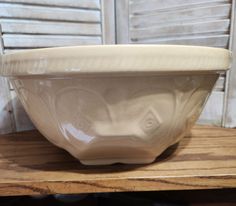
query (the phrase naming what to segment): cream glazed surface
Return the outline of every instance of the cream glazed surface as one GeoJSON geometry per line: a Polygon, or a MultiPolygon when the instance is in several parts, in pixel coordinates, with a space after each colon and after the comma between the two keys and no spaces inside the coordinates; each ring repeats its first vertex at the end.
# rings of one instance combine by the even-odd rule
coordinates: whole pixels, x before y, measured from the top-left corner
{"type": "Polygon", "coordinates": [[[227,50],[203,47],[179,46],[151,46],[147,45],[137,46],[122,45],[124,46],[94,46],[59,48],[35,50],[2,56],[1,74],[9,77],[24,107],[34,124],[47,139],[56,145],[65,149],[84,164],[93,165],[118,163],[150,163],[167,148],[180,140],[191,128],[197,119],[220,73],[227,69],[230,63],[230,54],[227,50]]]}

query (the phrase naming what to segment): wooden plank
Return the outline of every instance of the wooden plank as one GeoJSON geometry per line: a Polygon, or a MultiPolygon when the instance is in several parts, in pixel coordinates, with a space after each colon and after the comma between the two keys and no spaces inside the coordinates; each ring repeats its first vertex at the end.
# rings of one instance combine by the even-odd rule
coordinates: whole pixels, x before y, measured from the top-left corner
{"type": "Polygon", "coordinates": [[[24,20],[16,19],[18,20],[12,19],[0,19],[0,23],[2,27],[2,32],[5,33],[13,33],[34,34],[58,34],[79,35],[101,35],[101,27],[100,23],[74,23],[64,22],[46,21],[24,20]]]}
{"type": "Polygon", "coordinates": [[[29,48],[38,47],[46,47],[65,46],[71,46],[89,44],[101,44],[101,37],[91,36],[58,36],[60,35],[55,36],[51,35],[22,35],[8,34],[4,34],[3,37],[4,47],[10,48],[14,48],[18,47],[23,48],[31,47],[29,48]]]}
{"type": "Polygon", "coordinates": [[[120,44],[125,44],[129,43],[129,21],[130,23],[129,14],[129,0],[123,0],[121,1],[116,1],[116,33],[117,43],[120,44]]]}
{"type": "Polygon", "coordinates": [[[178,23],[174,25],[170,25],[166,24],[167,25],[159,27],[161,26],[150,27],[138,29],[134,28],[130,30],[130,35],[131,39],[150,38],[166,37],[171,36],[172,36],[193,35],[217,33],[226,33],[229,31],[230,21],[229,19],[224,19],[226,20],[209,21],[194,23],[190,23],[184,24],[178,23]]]}
{"type": "Polygon", "coordinates": [[[103,44],[115,44],[115,36],[116,38],[115,29],[115,4],[114,0],[108,0],[110,1],[105,0],[101,0],[101,4],[102,20],[102,30],[103,44]]]}
{"type": "Polygon", "coordinates": [[[130,6],[130,12],[134,14],[147,13],[154,11],[167,11],[171,10],[184,9],[202,7],[219,5],[220,4],[231,3],[231,0],[197,0],[199,1],[193,0],[164,0],[166,1],[160,0],[149,0],[148,3],[146,1],[142,0],[139,1],[135,0],[136,1],[131,1],[130,6]]]}
{"type": "Polygon", "coordinates": [[[100,4],[99,0],[65,0],[67,1],[63,0],[1,0],[1,2],[10,3],[17,3],[26,4],[37,5],[41,5],[45,6],[45,5],[49,6],[53,6],[68,7],[82,8],[95,9],[100,9],[100,4]]]}
{"type": "Polygon", "coordinates": [[[64,8],[59,8],[40,6],[31,6],[27,5],[13,4],[1,3],[0,6],[0,18],[14,18],[19,19],[17,18],[28,19],[38,19],[47,20],[64,21],[85,22],[100,22],[100,11],[95,10],[77,9],[64,8]]]}
{"type": "Polygon", "coordinates": [[[225,95],[224,104],[223,126],[226,127],[235,128],[236,126],[236,16],[235,18],[236,12],[236,4],[235,0],[233,0],[231,17],[232,19],[231,28],[230,43],[229,48],[232,52],[232,62],[230,70],[227,72],[226,79],[226,87],[225,91],[226,91],[225,95]]]}
{"type": "Polygon", "coordinates": [[[199,124],[205,124],[217,126],[221,126],[222,124],[223,107],[224,97],[224,92],[220,91],[213,91],[208,100],[201,114],[198,121],[199,124]]]}
{"type": "MultiPolygon", "coordinates": [[[[12,132],[16,131],[15,130],[15,126],[12,113],[13,110],[12,105],[10,93],[10,90],[7,78],[1,77],[0,78],[0,134],[4,134],[12,132]]],[[[1,25],[0,28],[0,55],[4,54],[3,53],[3,44],[2,40],[1,25]]]]}
{"type": "Polygon", "coordinates": [[[131,27],[146,27],[151,26],[158,25],[161,23],[177,22],[181,22],[182,23],[187,21],[191,22],[196,19],[200,22],[200,19],[205,19],[205,21],[208,19],[216,19],[229,18],[230,16],[231,4],[222,4],[224,5],[219,5],[210,7],[206,7],[196,8],[192,7],[188,9],[184,10],[176,10],[168,12],[158,12],[154,14],[140,15],[133,15],[130,17],[130,21],[131,27]]]}
{"type": "Polygon", "coordinates": [[[54,194],[58,193],[63,194],[105,192],[140,191],[177,190],[188,190],[220,188],[236,188],[236,130],[213,127],[199,126],[194,128],[189,136],[184,138],[179,144],[172,147],[157,159],[154,163],[146,165],[127,165],[117,164],[109,166],[84,166],[63,150],[56,147],[51,144],[36,131],[11,134],[0,137],[0,195],[22,195],[45,194],[54,194]]]}
{"type": "Polygon", "coordinates": [[[144,39],[133,41],[131,42],[134,43],[140,43],[151,44],[155,43],[162,44],[173,44],[192,45],[207,46],[218,47],[227,48],[228,46],[229,39],[229,35],[223,35],[205,36],[192,36],[190,35],[188,36],[174,37],[170,38],[152,39],[144,39]]]}
{"type": "Polygon", "coordinates": [[[35,128],[25,111],[21,103],[14,90],[13,90],[9,93],[11,93],[12,104],[14,113],[14,117],[16,130],[18,132],[22,131],[31,130],[35,128]]]}

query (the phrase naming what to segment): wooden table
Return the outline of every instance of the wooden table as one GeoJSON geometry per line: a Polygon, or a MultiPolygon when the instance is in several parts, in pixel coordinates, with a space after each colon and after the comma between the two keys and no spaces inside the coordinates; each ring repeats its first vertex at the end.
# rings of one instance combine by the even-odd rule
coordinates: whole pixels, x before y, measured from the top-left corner
{"type": "Polygon", "coordinates": [[[119,164],[108,166],[83,166],[66,152],[52,145],[36,131],[31,131],[0,136],[0,195],[4,196],[9,195],[31,195],[35,194],[76,193],[113,192],[124,191],[143,191],[186,190],[224,188],[236,188],[236,130],[203,126],[196,126],[188,137],[186,137],[177,145],[171,147],[152,164],[146,165],[125,165],[119,164]]]}

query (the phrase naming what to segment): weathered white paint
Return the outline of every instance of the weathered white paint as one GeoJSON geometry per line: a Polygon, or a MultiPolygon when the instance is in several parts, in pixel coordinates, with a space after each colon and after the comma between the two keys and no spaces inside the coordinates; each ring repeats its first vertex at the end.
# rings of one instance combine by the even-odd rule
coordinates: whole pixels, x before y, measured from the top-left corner
{"type": "Polygon", "coordinates": [[[117,43],[120,44],[125,44],[129,43],[129,25],[130,21],[129,16],[129,0],[119,0],[117,1],[116,2],[116,35],[117,43]]]}
{"type": "Polygon", "coordinates": [[[184,35],[192,35],[190,36],[205,34],[207,35],[217,33],[224,33],[228,31],[229,31],[230,21],[229,19],[225,19],[223,20],[209,21],[205,22],[189,23],[177,23],[171,26],[167,24],[164,26],[159,26],[144,28],[137,28],[139,29],[134,28],[130,29],[130,35],[131,39],[153,38],[172,36],[176,36],[176,37],[184,35]]]}
{"type": "Polygon", "coordinates": [[[154,44],[152,43],[161,44],[176,44],[189,45],[208,46],[217,47],[226,48],[228,47],[229,39],[229,35],[227,34],[223,35],[215,35],[207,36],[209,35],[195,36],[190,36],[192,35],[187,36],[175,37],[170,37],[150,39],[144,39],[133,41],[131,42],[134,43],[139,43],[154,44]]]}
{"type": "Polygon", "coordinates": [[[102,28],[103,44],[115,44],[115,36],[116,38],[115,29],[115,4],[114,0],[108,0],[110,1],[105,0],[101,0],[101,7],[102,25],[101,23],[102,28]]]}
{"type": "Polygon", "coordinates": [[[208,100],[204,108],[198,121],[198,123],[203,124],[209,124],[217,126],[221,126],[222,124],[222,118],[223,106],[224,92],[214,91],[213,91],[208,100]]]}
{"type": "Polygon", "coordinates": [[[29,48],[42,47],[46,47],[65,46],[81,45],[86,44],[101,44],[102,40],[100,36],[70,36],[50,35],[24,35],[8,34],[4,34],[3,37],[4,47],[10,48],[14,48],[18,47],[23,48],[31,47],[29,48]]]}
{"type": "Polygon", "coordinates": [[[66,22],[46,21],[32,20],[10,19],[0,19],[0,23],[2,28],[2,32],[5,33],[13,33],[34,34],[50,34],[79,35],[101,35],[101,24],[99,23],[76,23],[66,22]]]}
{"type": "Polygon", "coordinates": [[[14,122],[12,118],[12,111],[13,113],[12,106],[11,98],[10,96],[8,82],[6,78],[0,77],[0,134],[9,133],[14,131],[15,129],[14,122]]]}
{"type": "Polygon", "coordinates": [[[46,6],[44,5],[50,6],[54,6],[58,7],[59,6],[64,8],[69,7],[78,8],[95,9],[100,9],[100,4],[99,0],[62,0],[1,0],[1,2],[12,3],[30,4],[33,5],[41,5],[46,6]]]}
{"type": "MultiPolygon", "coordinates": [[[[10,94],[9,85],[7,79],[7,78],[0,77],[0,134],[9,133],[14,131],[15,129],[12,112],[13,112],[11,99],[10,94]]],[[[1,26],[0,29],[0,54],[4,53],[3,52],[3,48],[1,30],[1,26]]]]}
{"type": "Polygon", "coordinates": [[[203,21],[208,21],[213,19],[218,20],[216,19],[229,18],[230,16],[230,12],[231,4],[225,4],[221,5],[214,6],[195,8],[196,7],[191,7],[185,10],[175,10],[167,12],[157,12],[153,14],[148,13],[144,15],[133,15],[133,13],[130,17],[130,21],[131,27],[145,27],[158,25],[162,23],[163,24],[167,24],[173,22],[179,23],[180,22],[184,23],[185,22],[193,22],[193,20],[197,20],[201,19],[203,21]]]}
{"type": "Polygon", "coordinates": [[[67,8],[67,9],[51,7],[37,6],[26,5],[14,4],[4,3],[0,3],[0,19],[1,17],[8,18],[14,18],[19,19],[17,18],[32,19],[40,19],[47,20],[64,21],[85,22],[100,22],[100,11],[94,10],[79,9],[75,9],[67,8]]]}
{"type": "Polygon", "coordinates": [[[164,11],[175,10],[193,8],[197,8],[199,7],[212,6],[227,3],[231,3],[231,0],[184,0],[148,0],[148,4],[146,0],[131,0],[130,3],[130,9],[131,13],[136,14],[149,13],[153,11],[164,11]]]}
{"type": "Polygon", "coordinates": [[[35,128],[25,111],[19,99],[16,95],[15,91],[13,90],[9,93],[11,93],[11,99],[14,112],[14,119],[16,130],[17,131],[21,131],[30,130],[35,128]]]}

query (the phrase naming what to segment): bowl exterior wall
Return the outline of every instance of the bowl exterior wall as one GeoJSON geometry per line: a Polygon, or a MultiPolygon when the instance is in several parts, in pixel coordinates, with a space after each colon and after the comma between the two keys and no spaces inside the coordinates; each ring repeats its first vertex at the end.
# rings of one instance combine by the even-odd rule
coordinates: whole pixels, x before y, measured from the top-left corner
{"type": "Polygon", "coordinates": [[[210,93],[218,77],[218,74],[175,74],[150,76],[146,75],[140,76],[95,76],[51,77],[47,76],[21,77],[15,77],[10,79],[26,111],[35,125],[44,136],[50,141],[56,145],[68,151],[75,157],[85,164],[109,164],[118,162],[127,163],[148,163],[154,161],[157,156],[162,153],[165,149],[179,141],[189,130],[198,118],[206,100],[210,93]]]}

